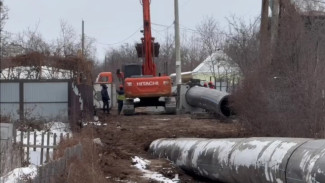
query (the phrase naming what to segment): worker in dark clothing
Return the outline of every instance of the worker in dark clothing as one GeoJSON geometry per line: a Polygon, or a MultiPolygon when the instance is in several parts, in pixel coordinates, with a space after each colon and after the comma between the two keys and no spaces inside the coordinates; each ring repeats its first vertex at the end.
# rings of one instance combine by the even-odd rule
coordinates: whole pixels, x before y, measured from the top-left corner
{"type": "Polygon", "coordinates": [[[123,103],[125,99],[125,97],[123,85],[120,85],[119,88],[119,90],[117,90],[117,94],[118,94],[117,98],[118,106],[118,114],[119,116],[121,112],[123,107],[123,103]]]}
{"type": "Polygon", "coordinates": [[[103,103],[103,110],[104,114],[106,110],[109,115],[109,102],[110,98],[108,94],[107,87],[104,83],[102,86],[101,94],[103,103]]]}

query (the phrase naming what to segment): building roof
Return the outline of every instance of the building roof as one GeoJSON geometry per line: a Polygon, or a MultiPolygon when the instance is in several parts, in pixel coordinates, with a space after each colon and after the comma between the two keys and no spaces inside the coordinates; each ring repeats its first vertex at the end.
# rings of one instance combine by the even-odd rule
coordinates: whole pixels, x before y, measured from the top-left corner
{"type": "Polygon", "coordinates": [[[222,51],[220,50],[216,52],[207,57],[207,58],[192,71],[194,75],[195,74],[201,74],[199,73],[210,74],[214,72],[217,73],[219,69],[219,72],[221,74],[227,72],[229,73],[230,72],[238,71],[238,67],[236,67],[230,64],[230,58],[222,51]]]}

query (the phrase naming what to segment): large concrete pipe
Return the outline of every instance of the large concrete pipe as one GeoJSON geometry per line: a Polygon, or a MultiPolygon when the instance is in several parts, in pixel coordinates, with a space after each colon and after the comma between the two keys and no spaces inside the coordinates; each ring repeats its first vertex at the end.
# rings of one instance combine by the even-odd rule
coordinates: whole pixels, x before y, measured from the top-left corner
{"type": "Polygon", "coordinates": [[[209,139],[187,138],[182,138],[178,139],[158,139],[151,143],[149,151],[154,155],[161,158],[167,158],[183,169],[213,180],[228,183],[325,183],[325,140],[319,140],[296,138],[254,138],[222,139],[209,139]]]}
{"type": "Polygon", "coordinates": [[[223,116],[227,116],[227,117],[231,115],[231,111],[229,107],[229,94],[225,92],[223,92],[216,90],[203,87],[197,87],[197,86],[189,89],[186,94],[186,100],[188,104],[194,107],[198,107],[201,108],[214,112],[223,116]]]}

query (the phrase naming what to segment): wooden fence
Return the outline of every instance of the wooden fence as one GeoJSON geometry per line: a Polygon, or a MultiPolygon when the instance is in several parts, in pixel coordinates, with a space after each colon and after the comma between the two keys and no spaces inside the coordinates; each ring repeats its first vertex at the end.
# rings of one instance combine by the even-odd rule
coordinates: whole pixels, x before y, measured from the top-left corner
{"type": "Polygon", "coordinates": [[[37,175],[34,179],[29,182],[33,183],[54,183],[57,177],[58,177],[64,173],[67,169],[68,165],[68,163],[72,158],[76,158],[81,159],[82,157],[82,146],[83,145],[79,144],[72,147],[65,149],[63,157],[60,158],[56,160],[50,162],[42,166],[39,166],[37,175]]]}
{"type": "MultiPolygon", "coordinates": [[[[53,149],[53,155],[55,151],[57,146],[57,141],[58,135],[55,133],[49,132],[45,132],[40,135],[41,137],[41,144],[37,144],[37,136],[39,136],[36,131],[31,132],[29,131],[26,132],[20,131],[19,138],[20,138],[20,142],[23,148],[21,149],[27,148],[26,154],[25,158],[23,150],[22,152],[22,162],[27,161],[29,162],[31,150],[36,151],[37,148],[41,149],[40,150],[40,165],[41,165],[46,162],[50,161],[50,149],[53,149]],[[27,143],[24,143],[24,135],[28,136],[27,137],[27,143]],[[29,143],[31,138],[33,139],[33,143],[29,143]],[[52,145],[50,142],[51,138],[53,141],[52,145]],[[45,154],[45,162],[44,159],[44,152],[45,154]],[[53,134],[53,137],[51,137],[51,134],[53,134]],[[46,143],[45,140],[45,136],[46,138],[46,143]]],[[[14,143],[18,142],[17,141],[17,132],[15,132],[14,143]]],[[[59,137],[61,141],[64,138],[63,133],[60,133],[59,137]]],[[[68,132],[65,138],[69,139],[70,136],[68,132]]]]}
{"type": "MultiPolygon", "coordinates": [[[[37,166],[37,174],[35,177],[31,178],[27,178],[12,180],[14,181],[10,183],[55,183],[57,178],[64,174],[65,170],[66,171],[69,164],[69,161],[75,158],[81,159],[82,157],[82,146],[81,144],[77,144],[77,145],[67,148],[64,151],[64,155],[61,157],[55,160],[51,160],[51,161],[41,166],[37,166]]],[[[5,177],[0,181],[6,182],[7,177],[5,177]]]]}

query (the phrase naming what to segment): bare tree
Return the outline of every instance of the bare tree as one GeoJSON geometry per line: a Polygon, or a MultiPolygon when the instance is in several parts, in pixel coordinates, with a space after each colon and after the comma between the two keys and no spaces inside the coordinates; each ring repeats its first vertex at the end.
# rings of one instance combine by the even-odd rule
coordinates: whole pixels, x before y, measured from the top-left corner
{"type": "Polygon", "coordinates": [[[9,17],[8,18],[8,14],[9,10],[8,7],[4,5],[3,1],[1,0],[0,3],[0,45],[0,51],[1,57],[6,57],[10,51],[9,46],[9,41],[10,43],[11,34],[4,29],[6,21],[7,21],[9,17]]]}
{"type": "Polygon", "coordinates": [[[166,74],[170,74],[175,72],[175,61],[174,56],[173,56],[175,52],[174,41],[174,36],[167,32],[165,35],[163,42],[160,43],[160,52],[159,57],[155,59],[157,67],[157,72],[160,73],[166,74]]]}
{"type": "Polygon", "coordinates": [[[293,0],[293,2],[300,10],[301,11],[309,12],[314,11],[314,12],[317,11],[324,11],[325,7],[325,1],[323,0],[293,0]]]}
{"type": "Polygon", "coordinates": [[[235,17],[231,17],[227,19],[229,24],[229,29],[226,40],[224,48],[225,53],[230,57],[230,61],[232,62],[240,68],[241,73],[245,76],[251,72],[256,68],[258,57],[259,47],[259,26],[258,21],[261,19],[257,18],[250,22],[246,24],[242,19],[235,17]]]}
{"type": "Polygon", "coordinates": [[[4,29],[5,24],[7,19],[8,19],[8,11],[9,11],[8,7],[4,5],[3,1],[1,0],[0,3],[0,31],[1,33],[4,29]]]}
{"type": "MultiPolygon", "coordinates": [[[[325,55],[320,50],[325,48],[323,43],[325,28],[324,16],[312,11],[307,13],[299,11],[299,8],[287,1],[282,0],[280,3],[280,10],[278,36],[274,51],[271,55],[271,63],[261,58],[256,62],[261,63],[258,67],[251,67],[250,71],[244,73],[244,79],[240,88],[234,96],[234,104],[242,121],[247,129],[252,129],[251,133],[255,135],[303,137],[315,137],[319,138],[324,136],[324,97],[325,80],[322,74],[325,70],[325,55]]],[[[257,55],[258,52],[252,52],[257,55]]]]}
{"type": "Polygon", "coordinates": [[[219,30],[218,25],[216,21],[213,17],[207,17],[201,24],[197,26],[197,31],[199,32],[200,38],[202,42],[203,47],[206,51],[209,56],[210,60],[208,60],[206,64],[209,65],[209,68],[214,80],[216,86],[217,78],[220,79],[220,62],[222,59],[217,56],[216,57],[217,53],[221,51],[223,45],[224,37],[221,30],[219,30]]]}

